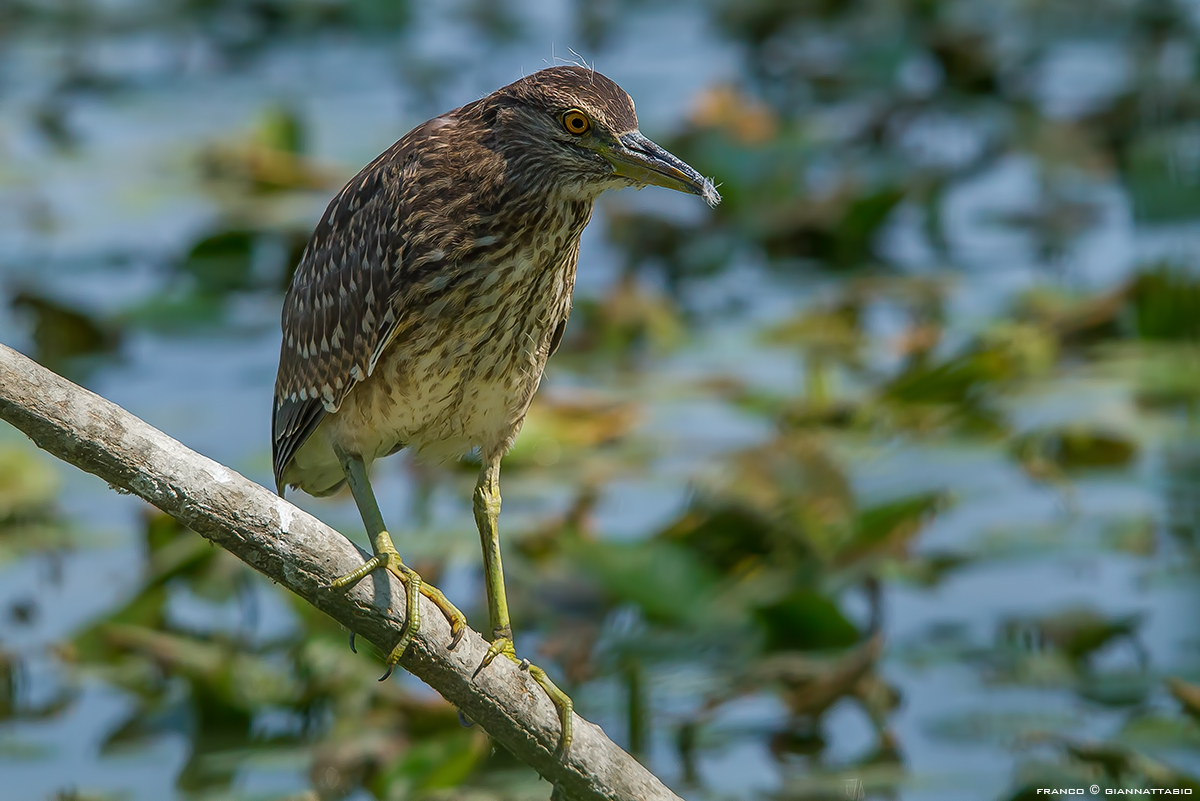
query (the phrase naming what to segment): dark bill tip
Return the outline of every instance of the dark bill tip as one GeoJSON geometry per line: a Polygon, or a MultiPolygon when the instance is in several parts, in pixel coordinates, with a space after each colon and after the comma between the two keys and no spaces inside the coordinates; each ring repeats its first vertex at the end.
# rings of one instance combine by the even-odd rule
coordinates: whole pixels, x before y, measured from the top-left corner
{"type": "Polygon", "coordinates": [[[711,206],[715,207],[721,199],[713,183],[690,166],[637,131],[622,135],[619,139],[619,145],[603,153],[613,166],[615,173],[641,185],[654,185],[701,196],[711,206]]]}

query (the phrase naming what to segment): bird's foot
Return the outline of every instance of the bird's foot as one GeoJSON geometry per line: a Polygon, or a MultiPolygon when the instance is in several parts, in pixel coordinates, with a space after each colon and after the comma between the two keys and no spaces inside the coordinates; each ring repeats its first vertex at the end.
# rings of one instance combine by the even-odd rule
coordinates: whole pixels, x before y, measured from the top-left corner
{"type": "Polygon", "coordinates": [[[473,679],[497,657],[504,654],[532,677],[543,689],[557,708],[560,722],[560,738],[555,753],[560,760],[565,758],[571,743],[573,734],[572,727],[573,703],[569,696],[556,686],[544,670],[530,663],[528,659],[520,659],[516,655],[511,633],[506,626],[506,630],[493,632],[493,639],[484,658],[473,674],[473,679]]]}
{"type": "Polygon", "coordinates": [[[434,603],[448,620],[451,630],[451,641],[448,647],[452,650],[459,643],[467,628],[466,618],[437,588],[424,582],[418,573],[405,565],[395,548],[388,533],[383,531],[376,539],[374,556],[357,569],[333,581],[329,587],[336,589],[352,586],[372,572],[382,568],[394,575],[406,588],[406,618],[399,641],[387,658],[388,671],[381,680],[387,679],[419,628],[419,596],[423,595],[434,603]]]}

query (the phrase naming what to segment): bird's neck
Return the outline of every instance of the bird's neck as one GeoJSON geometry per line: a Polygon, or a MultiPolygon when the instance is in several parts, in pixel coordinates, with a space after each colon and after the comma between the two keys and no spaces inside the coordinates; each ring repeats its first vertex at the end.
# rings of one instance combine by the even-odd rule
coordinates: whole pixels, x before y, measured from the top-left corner
{"type": "Polygon", "coordinates": [[[564,192],[538,193],[513,194],[503,197],[493,213],[482,215],[479,220],[479,238],[484,241],[507,242],[509,246],[518,249],[551,247],[559,250],[575,246],[592,215],[594,198],[581,199],[564,192]]]}

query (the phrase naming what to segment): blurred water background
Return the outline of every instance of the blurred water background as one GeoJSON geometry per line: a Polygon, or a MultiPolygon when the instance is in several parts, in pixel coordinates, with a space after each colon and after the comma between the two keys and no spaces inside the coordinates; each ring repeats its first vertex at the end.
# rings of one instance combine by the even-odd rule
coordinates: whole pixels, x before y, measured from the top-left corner
{"type": "MultiPolygon", "coordinates": [[[[340,184],[415,124],[547,65],[584,59],[634,95],[643,131],[719,182],[726,202],[712,213],[695,199],[655,189],[606,195],[584,237],[574,316],[504,475],[503,541],[519,651],[547,667],[591,718],[687,799],[1022,799],[1041,787],[1200,788],[1200,586],[1197,557],[1200,369],[1200,6],[1190,0],[455,0],[6,0],[0,7],[0,338],[203,452],[269,485],[269,416],[282,292],[310,229],[340,184]]],[[[547,799],[551,789],[409,675],[378,685],[379,654],[350,654],[344,632],[203,540],[91,477],[55,462],[8,428],[0,429],[0,797],[6,800],[547,799]]],[[[475,468],[415,466],[403,455],[378,464],[376,486],[400,550],[480,625],[487,618],[469,499],[475,468]]],[[[366,546],[352,502],[293,499],[366,546]]]]}

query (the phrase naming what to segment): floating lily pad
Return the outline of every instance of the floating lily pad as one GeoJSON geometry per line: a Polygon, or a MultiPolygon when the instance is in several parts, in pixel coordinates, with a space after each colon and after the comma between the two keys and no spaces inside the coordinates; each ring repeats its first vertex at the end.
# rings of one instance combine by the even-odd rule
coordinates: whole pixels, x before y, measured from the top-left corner
{"type": "Polygon", "coordinates": [[[1032,469],[1044,472],[1042,465],[1048,464],[1059,470],[1110,469],[1127,466],[1138,454],[1139,446],[1136,441],[1118,432],[1080,425],[1055,429],[1044,429],[1027,433],[1013,441],[1012,450],[1017,459],[1032,469]]]}
{"type": "Polygon", "coordinates": [[[729,610],[723,610],[719,604],[721,586],[717,576],[691,553],[678,545],[662,542],[621,543],[579,541],[567,546],[567,553],[576,564],[587,567],[582,573],[591,576],[603,586],[614,602],[634,604],[641,609],[647,620],[665,625],[701,626],[707,628],[729,623],[729,610]]]}
{"type": "Polygon", "coordinates": [[[848,647],[861,640],[861,634],[856,626],[847,619],[836,604],[828,598],[809,590],[798,589],[776,603],[756,609],[755,616],[766,635],[766,649],[771,650],[822,650],[848,647]]]}
{"type": "Polygon", "coordinates": [[[119,347],[121,338],[119,329],[108,322],[99,320],[85,311],[32,290],[23,290],[14,295],[11,302],[12,307],[20,315],[29,317],[32,322],[32,338],[35,350],[34,357],[44,365],[58,372],[66,371],[74,359],[114,353],[119,347]]]}
{"type": "Polygon", "coordinates": [[[1142,270],[1134,280],[1130,290],[1138,335],[1143,339],[1156,340],[1182,340],[1194,342],[1200,339],[1200,278],[1171,264],[1160,264],[1142,270]]]}
{"type": "Polygon", "coordinates": [[[182,271],[192,276],[200,293],[219,296],[232,291],[244,290],[252,286],[252,273],[255,247],[258,236],[254,231],[242,229],[231,229],[209,234],[195,243],[180,265],[182,271]]]}
{"type": "Polygon", "coordinates": [[[1034,651],[1057,651],[1076,663],[1082,662],[1099,650],[1118,640],[1125,641],[1141,662],[1145,660],[1144,647],[1138,638],[1138,630],[1143,620],[1141,614],[1107,615],[1087,607],[1077,607],[1041,617],[1013,617],[1002,621],[999,627],[999,635],[1005,642],[1034,651]]]}

